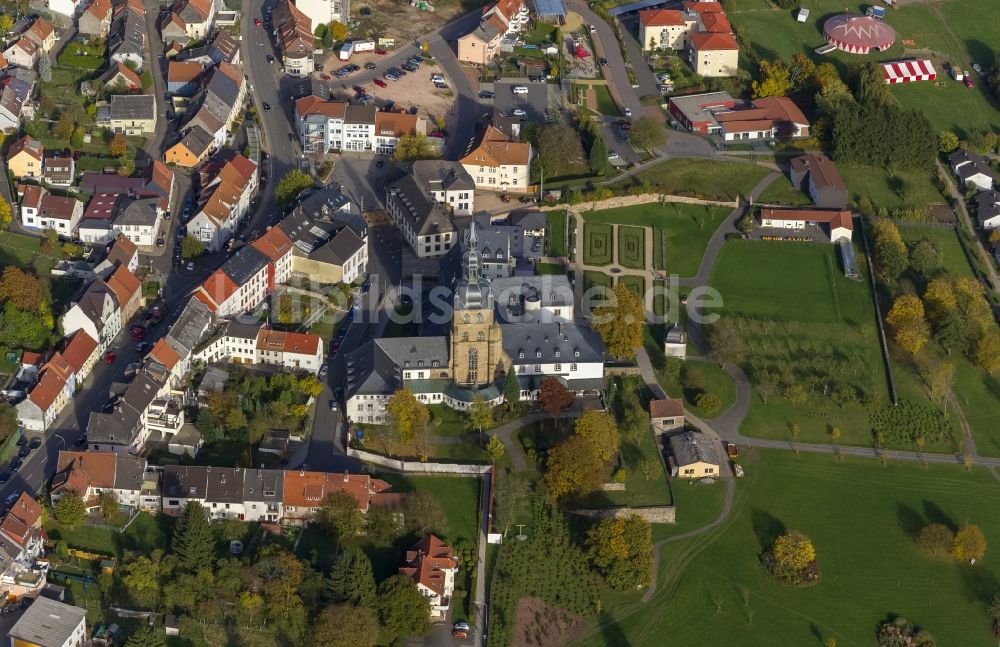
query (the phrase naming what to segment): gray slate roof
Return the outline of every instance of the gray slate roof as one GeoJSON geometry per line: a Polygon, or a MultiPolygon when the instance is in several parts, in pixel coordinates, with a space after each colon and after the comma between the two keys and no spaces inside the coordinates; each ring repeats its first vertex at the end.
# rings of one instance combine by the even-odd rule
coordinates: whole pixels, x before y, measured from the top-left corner
{"type": "Polygon", "coordinates": [[[405,337],[403,338],[384,338],[370,341],[347,355],[345,367],[347,379],[345,393],[348,400],[357,393],[390,395],[402,386],[402,368],[409,363],[409,368],[414,369],[420,368],[420,363],[431,372],[436,361],[438,368],[447,367],[449,355],[447,337],[405,337]]]}
{"type": "Polygon", "coordinates": [[[208,484],[208,468],[204,466],[169,466],[164,466],[161,482],[162,496],[171,497],[206,499],[208,484]]]}
{"type": "Polygon", "coordinates": [[[244,285],[265,266],[269,263],[269,259],[255,248],[248,245],[241,248],[221,266],[223,270],[237,285],[244,285]]]}
{"type": "Polygon", "coordinates": [[[192,298],[188,301],[179,317],[170,328],[165,338],[169,346],[183,359],[190,354],[212,322],[212,314],[208,309],[206,305],[197,299],[192,298]]]}
{"type": "Polygon", "coordinates": [[[502,307],[501,317],[512,317],[520,312],[516,307],[512,313],[503,311],[511,307],[512,299],[519,302],[515,305],[523,305],[523,301],[534,298],[538,299],[542,307],[566,307],[574,305],[573,292],[566,275],[538,275],[534,276],[524,276],[504,277],[492,279],[491,284],[495,302],[502,307]]]}
{"type": "Polygon", "coordinates": [[[161,198],[144,198],[142,199],[126,199],[114,220],[115,224],[122,225],[145,226],[150,226],[154,225],[158,217],[157,212],[161,198]]]}
{"type": "Polygon", "coordinates": [[[669,437],[670,448],[678,467],[681,467],[699,462],[703,462],[715,465],[720,465],[718,457],[710,438],[699,432],[688,431],[678,434],[669,437]]]}
{"type": "Polygon", "coordinates": [[[411,163],[409,171],[417,180],[421,184],[430,191],[439,191],[446,190],[451,191],[464,190],[475,191],[475,185],[472,177],[459,162],[440,160],[419,160],[411,163]]]}
{"type": "Polygon", "coordinates": [[[310,258],[340,266],[367,244],[359,238],[349,227],[344,227],[328,242],[309,254],[310,258]]]}
{"type": "Polygon", "coordinates": [[[156,106],[155,97],[151,95],[112,95],[110,105],[110,112],[112,120],[121,119],[155,119],[156,115],[156,106]]]}
{"type": "Polygon", "coordinates": [[[243,497],[244,501],[252,501],[268,503],[280,503],[283,499],[283,493],[284,471],[269,469],[246,469],[244,475],[244,488],[243,497]]]}
{"type": "Polygon", "coordinates": [[[500,324],[503,336],[503,348],[514,365],[549,364],[560,363],[567,366],[573,363],[590,363],[604,361],[604,347],[599,335],[588,329],[569,323],[542,323],[522,323],[500,324]]]}
{"type": "Polygon", "coordinates": [[[199,157],[209,148],[213,141],[213,136],[201,126],[196,124],[192,127],[188,128],[180,142],[193,154],[199,157]]]}
{"type": "Polygon", "coordinates": [[[438,233],[455,231],[450,219],[439,204],[424,193],[416,179],[412,175],[407,175],[397,181],[390,186],[387,192],[386,200],[398,205],[398,209],[403,213],[409,213],[413,229],[419,236],[438,233]]]}
{"type": "Polygon", "coordinates": [[[242,503],[243,499],[244,485],[243,469],[239,468],[217,467],[208,467],[207,472],[207,494],[206,498],[209,502],[226,503],[242,503]]]}
{"type": "Polygon", "coordinates": [[[75,630],[86,617],[86,610],[45,597],[38,597],[10,630],[8,634],[11,638],[15,638],[44,647],[60,647],[69,640],[75,630]]]}

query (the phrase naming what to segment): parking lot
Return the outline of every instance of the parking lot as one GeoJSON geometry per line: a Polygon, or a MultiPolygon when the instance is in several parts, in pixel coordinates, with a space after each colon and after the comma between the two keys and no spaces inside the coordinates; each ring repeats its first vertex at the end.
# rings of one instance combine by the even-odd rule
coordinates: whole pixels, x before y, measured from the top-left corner
{"type": "MultiPolygon", "coordinates": [[[[481,84],[480,91],[491,91],[495,93],[493,101],[494,107],[509,115],[514,114],[514,110],[522,110],[526,113],[522,116],[528,121],[544,122],[550,99],[549,84],[525,81],[505,81],[493,84],[485,83],[481,84]],[[528,94],[514,94],[513,87],[524,86],[528,89],[528,94]]],[[[482,102],[488,104],[488,99],[482,102]]]]}

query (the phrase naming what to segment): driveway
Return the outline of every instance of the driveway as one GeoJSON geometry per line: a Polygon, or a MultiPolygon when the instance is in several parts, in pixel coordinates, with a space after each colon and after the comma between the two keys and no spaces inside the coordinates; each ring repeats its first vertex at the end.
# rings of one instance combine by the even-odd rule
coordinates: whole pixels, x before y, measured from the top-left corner
{"type": "Polygon", "coordinates": [[[642,53],[641,47],[637,40],[638,28],[638,13],[631,13],[618,19],[621,28],[625,47],[639,86],[637,90],[640,96],[661,96],[658,81],[646,61],[642,53]]]}

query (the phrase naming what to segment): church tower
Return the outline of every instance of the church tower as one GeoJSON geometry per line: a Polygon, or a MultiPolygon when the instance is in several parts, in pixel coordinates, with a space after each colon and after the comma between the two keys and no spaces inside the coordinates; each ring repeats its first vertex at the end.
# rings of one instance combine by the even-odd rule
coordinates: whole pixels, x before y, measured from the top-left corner
{"type": "Polygon", "coordinates": [[[470,227],[469,236],[463,258],[463,275],[456,285],[453,303],[453,321],[451,335],[451,373],[455,382],[465,388],[475,388],[491,383],[495,376],[497,365],[502,359],[502,332],[494,317],[494,302],[489,279],[482,275],[474,221],[470,227]]]}

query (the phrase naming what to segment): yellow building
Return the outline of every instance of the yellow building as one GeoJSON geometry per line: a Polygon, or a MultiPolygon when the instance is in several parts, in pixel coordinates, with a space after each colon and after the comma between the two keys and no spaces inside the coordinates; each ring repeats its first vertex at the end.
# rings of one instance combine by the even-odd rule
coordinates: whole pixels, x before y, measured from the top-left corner
{"type": "Polygon", "coordinates": [[[682,478],[694,479],[720,476],[720,464],[714,441],[703,433],[691,431],[669,436],[671,476],[682,478]]]}
{"type": "Polygon", "coordinates": [[[19,179],[27,177],[37,179],[41,179],[43,172],[44,146],[41,142],[26,135],[11,145],[8,153],[7,162],[9,171],[14,177],[19,179]]]}
{"type": "Polygon", "coordinates": [[[497,369],[509,365],[503,352],[501,327],[494,320],[494,302],[489,280],[481,275],[475,223],[470,226],[470,238],[463,260],[463,276],[456,286],[454,297],[454,310],[451,337],[450,367],[454,382],[463,387],[472,388],[492,383],[498,376],[497,369]]]}

